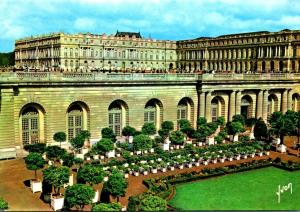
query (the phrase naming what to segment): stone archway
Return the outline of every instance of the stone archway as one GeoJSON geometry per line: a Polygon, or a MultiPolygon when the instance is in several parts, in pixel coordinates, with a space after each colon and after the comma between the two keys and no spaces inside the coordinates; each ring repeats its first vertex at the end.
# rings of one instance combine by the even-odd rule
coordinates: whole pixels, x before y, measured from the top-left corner
{"type": "Polygon", "coordinates": [[[246,95],[242,97],[241,102],[241,115],[245,117],[247,119],[253,117],[253,101],[251,96],[247,95],[246,95]]]}

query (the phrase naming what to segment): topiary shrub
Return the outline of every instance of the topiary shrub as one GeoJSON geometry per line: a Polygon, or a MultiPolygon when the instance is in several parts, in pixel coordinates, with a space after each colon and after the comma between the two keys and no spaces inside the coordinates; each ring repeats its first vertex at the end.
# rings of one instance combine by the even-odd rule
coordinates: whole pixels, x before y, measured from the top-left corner
{"type": "Polygon", "coordinates": [[[115,134],[111,128],[105,127],[107,128],[103,128],[101,131],[102,138],[107,138],[112,140],[110,141],[116,142],[117,138],[116,140],[116,136],[115,134]]]}
{"type": "Polygon", "coordinates": [[[46,144],[44,143],[36,143],[34,144],[26,144],[24,147],[25,150],[29,152],[29,153],[34,152],[42,154],[46,151],[46,144]]]}
{"type": "Polygon", "coordinates": [[[122,207],[120,203],[99,203],[101,204],[97,204],[93,205],[92,210],[93,211],[120,211],[122,207]]]}
{"type": "Polygon", "coordinates": [[[148,136],[143,134],[142,134],[135,136],[133,139],[133,148],[135,151],[142,150],[147,150],[151,148],[152,148],[153,143],[152,139],[148,136]]]}
{"type": "Polygon", "coordinates": [[[5,201],[1,196],[0,198],[0,209],[3,210],[8,209],[8,205],[7,201],[5,201]]]}
{"type": "Polygon", "coordinates": [[[145,123],[142,128],[142,133],[146,135],[154,135],[156,132],[156,128],[154,124],[155,123],[145,123]]]}
{"type": "Polygon", "coordinates": [[[180,131],[173,131],[175,132],[171,132],[170,135],[170,140],[173,144],[180,145],[184,143],[184,134],[180,131]]]}

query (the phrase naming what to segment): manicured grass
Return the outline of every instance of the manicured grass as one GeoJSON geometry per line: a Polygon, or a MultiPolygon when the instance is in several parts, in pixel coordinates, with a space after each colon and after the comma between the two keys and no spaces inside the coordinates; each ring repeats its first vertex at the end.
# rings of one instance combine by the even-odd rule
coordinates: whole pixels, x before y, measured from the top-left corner
{"type": "Polygon", "coordinates": [[[267,168],[259,169],[250,171],[232,174],[191,183],[181,184],[176,186],[176,194],[169,204],[178,209],[189,210],[300,210],[300,171],[291,172],[272,167],[267,168]],[[289,184],[287,183],[292,183],[292,195],[289,190],[281,194],[281,201],[279,204],[276,193],[278,190],[278,185],[284,186],[289,184]]]}

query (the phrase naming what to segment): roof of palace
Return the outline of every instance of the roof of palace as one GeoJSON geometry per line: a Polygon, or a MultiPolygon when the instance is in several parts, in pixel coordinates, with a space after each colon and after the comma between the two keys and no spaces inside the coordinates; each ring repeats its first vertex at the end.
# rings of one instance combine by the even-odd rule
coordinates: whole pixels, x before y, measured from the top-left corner
{"type": "Polygon", "coordinates": [[[142,38],[141,34],[139,33],[141,32],[136,33],[138,32],[121,32],[117,31],[117,34],[116,32],[115,37],[122,37],[129,36],[127,37],[131,38],[135,36],[137,38],[142,38]]]}

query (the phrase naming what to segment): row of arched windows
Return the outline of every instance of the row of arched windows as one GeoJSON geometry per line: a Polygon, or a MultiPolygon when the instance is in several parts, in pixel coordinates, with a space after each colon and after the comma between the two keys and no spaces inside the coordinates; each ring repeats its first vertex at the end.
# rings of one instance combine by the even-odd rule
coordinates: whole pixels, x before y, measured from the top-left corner
{"type": "MultiPolygon", "coordinates": [[[[45,112],[41,105],[33,103],[24,106],[20,113],[20,119],[21,135],[23,145],[39,142],[44,140],[44,118],[45,112]]],[[[77,101],[71,104],[66,113],[66,124],[67,128],[66,131],[68,139],[69,140],[75,137],[80,131],[89,129],[88,125],[89,117],[89,108],[85,103],[77,101]]],[[[119,137],[123,128],[129,125],[129,109],[127,104],[122,100],[115,100],[108,106],[108,125],[119,137]]],[[[153,123],[158,130],[163,120],[164,108],[162,102],[157,99],[151,99],[145,104],[144,111],[144,123],[153,123]]],[[[177,121],[183,119],[190,120],[193,124],[194,110],[194,102],[189,98],[185,97],[180,100],[177,105],[177,121]]],[[[225,108],[225,100],[220,96],[215,96],[211,101],[211,117],[212,121],[216,121],[218,117],[226,117],[225,108]]],[[[246,95],[241,98],[241,114],[248,118],[255,117],[255,107],[251,95],[246,95]]],[[[269,115],[276,111],[280,111],[279,105],[281,105],[276,94],[270,94],[268,97],[268,115],[269,115]]],[[[292,95],[292,110],[296,111],[300,111],[300,95],[296,93],[292,95]]],[[[134,125],[134,117],[131,117],[131,124],[134,125]]]]}
{"type": "MultiPolygon", "coordinates": [[[[41,105],[33,103],[31,104],[25,105],[21,111],[20,116],[21,127],[22,131],[21,134],[23,145],[34,143],[44,140],[44,118],[45,112],[41,105]]],[[[89,113],[89,108],[84,102],[74,102],[69,107],[66,114],[66,121],[67,129],[66,131],[68,140],[70,140],[80,133],[80,131],[88,129],[89,113]]],[[[108,125],[114,132],[119,137],[123,128],[129,125],[129,109],[127,104],[122,100],[115,100],[108,106],[108,125]]],[[[144,123],[153,123],[158,130],[163,119],[163,112],[164,110],[163,105],[159,99],[151,99],[146,104],[144,108],[144,123]]],[[[193,121],[193,114],[194,106],[193,101],[189,98],[185,97],[178,102],[177,109],[177,120],[186,119],[193,121]]],[[[131,118],[134,122],[134,117],[131,118]]]]}

